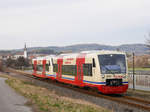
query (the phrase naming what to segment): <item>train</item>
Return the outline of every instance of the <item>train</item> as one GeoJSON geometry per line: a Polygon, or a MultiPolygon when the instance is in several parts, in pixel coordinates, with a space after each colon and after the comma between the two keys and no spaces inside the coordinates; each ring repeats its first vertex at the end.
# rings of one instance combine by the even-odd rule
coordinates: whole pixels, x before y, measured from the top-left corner
{"type": "Polygon", "coordinates": [[[65,83],[76,86],[83,87],[93,88],[97,89],[100,93],[107,94],[121,94],[126,92],[128,88],[128,75],[127,58],[126,53],[118,51],[112,51],[100,50],[98,51],[84,51],[77,53],[69,53],[57,55],[52,55],[44,57],[38,57],[32,60],[33,67],[33,71],[32,75],[37,77],[44,78],[48,78],[52,80],[55,80],[59,82],[65,83]]]}

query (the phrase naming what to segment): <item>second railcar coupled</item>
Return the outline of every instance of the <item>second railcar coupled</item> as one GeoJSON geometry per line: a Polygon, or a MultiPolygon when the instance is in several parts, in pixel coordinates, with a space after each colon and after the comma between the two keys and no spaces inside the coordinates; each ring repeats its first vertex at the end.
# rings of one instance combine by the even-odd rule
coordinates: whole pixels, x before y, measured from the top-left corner
{"type": "Polygon", "coordinates": [[[66,54],[63,54],[56,56],[38,57],[40,58],[33,59],[32,64],[33,62],[33,75],[37,77],[46,78],[48,78],[62,82],[83,87],[90,87],[97,88],[101,93],[108,94],[120,94],[126,92],[128,88],[128,74],[126,58],[126,54],[122,52],[114,51],[86,51],[86,52],[66,54]]]}

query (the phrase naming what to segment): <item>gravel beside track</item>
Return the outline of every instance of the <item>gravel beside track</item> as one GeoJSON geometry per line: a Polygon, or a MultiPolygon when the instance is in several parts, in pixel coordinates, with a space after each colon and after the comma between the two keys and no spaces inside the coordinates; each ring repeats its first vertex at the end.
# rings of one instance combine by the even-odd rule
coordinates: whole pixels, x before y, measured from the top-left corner
{"type": "Polygon", "coordinates": [[[30,81],[31,82],[36,85],[39,86],[45,87],[52,91],[55,91],[55,93],[61,96],[71,97],[72,98],[79,99],[83,100],[88,101],[97,105],[102,106],[111,110],[114,112],[149,112],[141,109],[140,109],[128,106],[129,105],[124,105],[120,103],[119,103],[109,100],[102,98],[89,95],[78,92],[67,88],[57,86],[53,84],[49,84],[49,83],[38,80],[28,77],[25,76],[17,73],[9,73],[9,75],[15,77],[30,81]]]}

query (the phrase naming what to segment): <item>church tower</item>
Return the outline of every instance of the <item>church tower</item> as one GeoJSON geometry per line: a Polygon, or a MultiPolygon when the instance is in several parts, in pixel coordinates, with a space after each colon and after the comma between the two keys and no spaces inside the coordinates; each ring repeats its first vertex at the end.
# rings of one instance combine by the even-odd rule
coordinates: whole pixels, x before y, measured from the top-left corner
{"type": "Polygon", "coordinates": [[[25,42],[24,53],[24,58],[28,58],[27,49],[26,44],[25,42]]]}

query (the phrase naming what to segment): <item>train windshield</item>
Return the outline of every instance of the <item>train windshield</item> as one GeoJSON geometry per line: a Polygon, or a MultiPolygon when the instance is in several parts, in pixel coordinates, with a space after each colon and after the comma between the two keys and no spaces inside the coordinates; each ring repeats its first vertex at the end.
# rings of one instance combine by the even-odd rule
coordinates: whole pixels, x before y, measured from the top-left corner
{"type": "Polygon", "coordinates": [[[126,62],[125,55],[121,54],[107,54],[105,55],[98,55],[99,63],[100,63],[101,73],[104,74],[125,74],[126,72],[126,62]]]}

